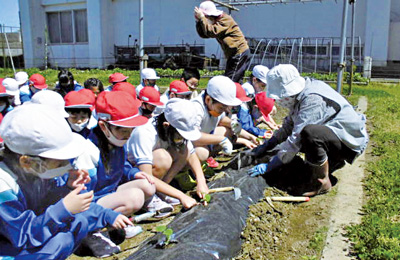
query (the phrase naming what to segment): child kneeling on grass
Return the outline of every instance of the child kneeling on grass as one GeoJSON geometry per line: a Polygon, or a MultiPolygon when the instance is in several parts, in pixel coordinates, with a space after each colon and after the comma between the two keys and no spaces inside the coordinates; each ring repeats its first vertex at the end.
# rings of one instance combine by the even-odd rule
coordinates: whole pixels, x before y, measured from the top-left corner
{"type": "Polygon", "coordinates": [[[157,193],[164,201],[160,201],[155,195],[149,205],[150,211],[152,206],[156,210],[159,208],[164,208],[164,214],[159,214],[159,217],[163,217],[169,214],[173,209],[172,205],[182,204],[185,208],[190,208],[197,204],[196,200],[186,195],[181,191],[174,188],[167,184],[187,165],[191,168],[197,180],[197,192],[199,197],[203,198],[204,194],[208,194],[208,189],[204,175],[198,158],[191,141],[199,139],[201,135],[200,131],[195,127],[195,118],[193,117],[195,110],[193,103],[187,100],[177,98],[173,98],[169,100],[163,113],[146,124],[135,129],[130,138],[127,146],[129,162],[150,176],[156,176],[155,182],[157,189],[161,194],[157,193]],[[171,204],[165,207],[165,202],[171,204]]]}
{"type": "Polygon", "coordinates": [[[22,106],[10,112],[4,119],[0,128],[0,134],[4,140],[5,147],[3,160],[0,164],[0,255],[6,256],[12,256],[16,259],[64,259],[69,256],[89,232],[110,225],[116,228],[120,228],[132,223],[128,218],[109,209],[105,209],[92,202],[93,192],[82,192],[85,188],[83,184],[89,180],[83,171],[70,171],[72,167],[70,162],[84,151],[81,145],[85,140],[80,136],[72,132],[64,119],[58,112],[49,110],[47,106],[36,104],[32,104],[28,106],[22,106]],[[57,178],[67,172],[71,173],[68,185],[58,186],[57,178]]]}

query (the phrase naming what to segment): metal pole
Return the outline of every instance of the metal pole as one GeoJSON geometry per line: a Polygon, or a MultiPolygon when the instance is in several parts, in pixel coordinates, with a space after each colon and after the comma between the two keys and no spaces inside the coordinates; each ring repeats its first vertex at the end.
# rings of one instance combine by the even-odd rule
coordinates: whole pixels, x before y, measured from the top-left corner
{"type": "Polygon", "coordinates": [[[315,74],[317,71],[317,56],[318,46],[317,48],[318,44],[317,46],[318,38],[316,38],[315,47],[315,61],[314,70],[315,74]]]}
{"type": "Polygon", "coordinates": [[[143,26],[144,22],[143,11],[143,0],[140,0],[139,3],[139,54],[140,66],[140,70],[141,72],[144,67],[144,60],[143,62],[144,50],[143,40],[144,34],[143,26]]]}
{"type": "MultiPolygon", "coordinates": [[[[3,60],[3,64],[4,68],[8,68],[7,67],[6,61],[7,62],[6,58],[6,54],[4,45],[4,41],[2,39],[1,44],[2,42],[2,48],[3,60]]],[[[0,24],[1,28],[1,34],[2,32],[4,36],[5,33],[4,26],[0,24]]]]}
{"type": "Polygon", "coordinates": [[[14,65],[13,58],[10,48],[8,40],[6,33],[5,31],[4,34],[6,42],[10,57],[11,64],[15,75],[15,73],[16,73],[14,65]]]}
{"type": "Polygon", "coordinates": [[[352,22],[351,27],[352,25],[351,38],[351,58],[350,63],[351,61],[350,78],[349,91],[348,95],[351,95],[352,93],[352,88],[354,72],[354,67],[353,69],[355,59],[354,58],[354,44],[355,26],[355,10],[356,0],[349,0],[349,3],[352,4],[352,22]]]}
{"type": "Polygon", "coordinates": [[[331,37],[330,41],[329,52],[329,60],[330,58],[329,65],[329,74],[333,73],[332,72],[332,50],[333,44],[333,40],[331,37]]]}
{"type": "Polygon", "coordinates": [[[344,3],[343,10],[342,22],[341,37],[340,55],[339,60],[338,66],[337,85],[337,92],[341,93],[342,89],[342,85],[343,73],[345,66],[344,58],[346,47],[346,37],[347,17],[348,6],[347,1],[349,0],[344,0],[343,3],[344,3]]]}

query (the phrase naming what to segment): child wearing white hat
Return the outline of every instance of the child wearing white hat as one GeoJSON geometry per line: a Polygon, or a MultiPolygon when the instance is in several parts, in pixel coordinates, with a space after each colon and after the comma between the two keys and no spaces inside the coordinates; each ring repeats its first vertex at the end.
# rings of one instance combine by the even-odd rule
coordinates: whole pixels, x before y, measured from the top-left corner
{"type": "Polygon", "coordinates": [[[143,68],[140,74],[141,78],[141,84],[136,87],[136,92],[138,97],[139,95],[141,90],[145,87],[151,87],[155,88],[158,92],[160,91],[158,86],[156,84],[157,80],[160,79],[155,70],[151,68],[143,68]]]}
{"type": "Polygon", "coordinates": [[[6,88],[6,92],[10,95],[10,102],[11,106],[15,107],[21,105],[20,97],[20,93],[18,84],[16,80],[12,78],[5,78],[2,83],[5,88],[6,88]]]}
{"type": "MultiPolygon", "coordinates": [[[[201,199],[202,197],[209,192],[202,169],[198,158],[191,142],[199,139],[201,135],[200,131],[195,127],[195,119],[193,115],[195,112],[194,104],[190,101],[177,98],[172,98],[167,103],[164,112],[145,125],[136,128],[133,132],[128,142],[127,148],[128,152],[128,160],[135,165],[141,170],[162,180],[169,184],[179,171],[180,171],[187,165],[191,168],[197,180],[197,193],[201,199]]],[[[166,186],[159,191],[167,190],[172,197],[179,199],[177,203],[181,202],[185,208],[190,208],[197,204],[194,199],[171,187],[166,186]]],[[[172,204],[177,204],[173,199],[161,197],[166,201],[172,204]]]]}
{"type": "Polygon", "coordinates": [[[226,76],[215,76],[208,82],[207,89],[200,94],[197,98],[190,100],[194,103],[196,112],[194,116],[196,120],[196,126],[202,133],[201,137],[193,143],[196,148],[196,153],[201,161],[205,161],[210,156],[210,145],[214,146],[218,145],[222,148],[222,152],[226,154],[231,154],[233,147],[232,143],[230,139],[233,135],[240,136],[243,134],[248,135],[248,133],[240,128],[240,124],[232,124],[232,120],[225,115],[230,113],[232,107],[242,105],[242,101],[236,97],[236,87],[234,82],[226,76]]]}
{"type": "Polygon", "coordinates": [[[77,134],[72,133],[66,121],[55,112],[42,105],[33,104],[31,105],[18,107],[5,116],[0,129],[0,133],[5,143],[4,159],[0,164],[0,228],[0,242],[1,254],[19,258],[40,259],[65,259],[71,254],[89,232],[110,225],[116,228],[132,223],[128,218],[111,210],[92,203],[93,192],[81,192],[85,190],[84,184],[88,181],[87,175],[82,171],[71,171],[66,185],[59,187],[58,177],[72,169],[71,161],[84,151],[82,144],[85,140],[77,134]]]}

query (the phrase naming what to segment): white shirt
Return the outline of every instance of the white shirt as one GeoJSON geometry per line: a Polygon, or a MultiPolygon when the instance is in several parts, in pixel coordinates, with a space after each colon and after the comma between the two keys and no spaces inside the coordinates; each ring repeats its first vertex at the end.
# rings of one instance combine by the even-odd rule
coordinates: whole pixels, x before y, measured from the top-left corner
{"type": "Polygon", "coordinates": [[[210,133],[215,130],[219,123],[222,118],[225,117],[225,113],[222,113],[220,116],[216,117],[211,116],[209,113],[205,103],[204,102],[204,95],[205,95],[204,91],[202,92],[201,92],[199,96],[194,99],[190,101],[193,102],[196,109],[196,127],[202,132],[206,133],[210,133]]]}
{"type": "MultiPolygon", "coordinates": [[[[163,148],[164,149],[169,149],[169,143],[160,139],[157,132],[155,127],[156,119],[152,118],[144,125],[135,128],[132,133],[127,143],[128,161],[133,164],[137,166],[143,164],[153,164],[153,156],[152,152],[157,149],[163,148]]],[[[192,143],[188,140],[187,145],[188,150],[192,154],[194,150],[192,143]]]]}
{"type": "MultiPolygon", "coordinates": [[[[144,86],[141,84],[136,87],[136,92],[138,98],[139,96],[139,94],[142,88],[143,90],[144,86]]],[[[154,87],[158,92],[160,92],[159,88],[156,84],[154,87]]]]}

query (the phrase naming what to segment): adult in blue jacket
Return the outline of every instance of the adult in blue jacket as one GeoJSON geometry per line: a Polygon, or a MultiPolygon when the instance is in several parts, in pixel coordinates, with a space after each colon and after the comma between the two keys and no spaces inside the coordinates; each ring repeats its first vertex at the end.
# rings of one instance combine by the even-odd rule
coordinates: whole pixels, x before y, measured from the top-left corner
{"type": "Polygon", "coordinates": [[[305,159],[312,176],[309,189],[304,195],[311,196],[327,192],[332,186],[328,175],[335,170],[344,166],[345,162],[352,163],[366,148],[369,139],[366,129],[366,120],[365,116],[357,113],[349,102],[328,85],[321,81],[302,77],[293,65],[281,64],[270,70],[267,75],[267,93],[268,97],[275,99],[277,104],[289,109],[289,113],[280,129],[276,131],[271,139],[262,146],[255,149],[251,152],[252,156],[263,157],[267,151],[276,150],[276,155],[267,163],[257,165],[248,172],[253,176],[270,172],[290,162],[299,151],[305,153],[305,159]]]}
{"type": "Polygon", "coordinates": [[[84,140],[81,136],[72,133],[64,119],[56,112],[49,110],[43,105],[32,104],[17,108],[8,114],[4,119],[0,128],[0,134],[4,140],[5,148],[3,161],[0,165],[0,256],[12,256],[16,259],[64,259],[68,257],[90,231],[109,225],[119,228],[132,223],[125,216],[99,206],[92,202],[93,193],[81,193],[84,188],[83,184],[87,179],[82,171],[72,171],[67,186],[58,186],[57,178],[72,169],[71,160],[79,155],[84,151],[81,144],[84,140]]]}

